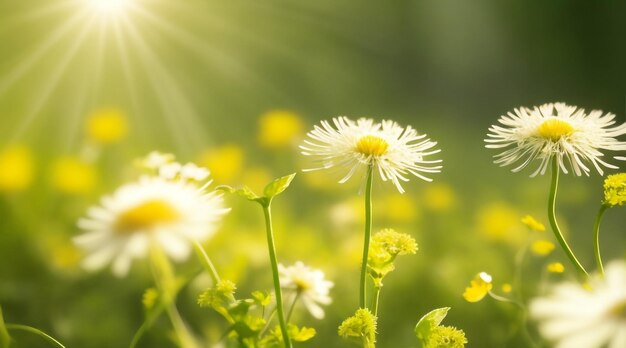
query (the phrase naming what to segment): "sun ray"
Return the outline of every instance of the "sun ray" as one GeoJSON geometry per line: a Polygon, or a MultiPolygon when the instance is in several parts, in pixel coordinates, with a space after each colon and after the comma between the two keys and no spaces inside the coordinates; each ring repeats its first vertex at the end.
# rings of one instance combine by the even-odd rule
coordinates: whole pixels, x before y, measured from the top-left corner
{"type": "Polygon", "coordinates": [[[70,32],[77,26],[81,19],[84,19],[85,12],[81,11],[73,16],[66,22],[51,33],[45,41],[38,44],[36,51],[30,54],[17,66],[12,69],[10,73],[5,76],[0,82],[0,96],[22,77],[32,69],[35,65],[41,61],[45,54],[49,51],[70,32]]]}
{"type": "Polygon", "coordinates": [[[258,74],[222,50],[219,50],[207,43],[207,41],[194,34],[187,31],[180,27],[173,24],[165,18],[157,15],[145,8],[137,8],[136,13],[144,19],[151,25],[169,37],[175,42],[181,45],[186,49],[194,52],[203,58],[204,64],[218,73],[223,74],[238,81],[244,80],[249,83],[241,84],[243,88],[252,88],[248,86],[253,85],[273,94],[277,98],[283,99],[288,98],[277,86],[269,83],[258,74]]]}
{"type": "Polygon", "coordinates": [[[3,20],[0,27],[0,32],[10,30],[14,27],[19,25],[23,25],[24,22],[29,23],[49,17],[57,13],[68,9],[75,5],[75,0],[66,0],[64,1],[60,1],[44,4],[34,9],[30,9],[22,13],[15,15],[3,20]]]}
{"type": "Polygon", "coordinates": [[[150,47],[132,22],[124,18],[122,22],[126,27],[129,37],[133,40],[138,53],[142,58],[143,62],[142,67],[145,73],[148,77],[163,109],[165,118],[171,128],[174,132],[174,138],[179,149],[187,152],[191,148],[196,148],[203,143],[203,138],[200,130],[198,126],[200,124],[195,111],[184,95],[177,81],[165,67],[156,54],[150,47]]]}
{"type": "MultiPolygon", "coordinates": [[[[124,36],[120,27],[121,23],[118,21],[113,24],[113,33],[114,39],[122,69],[123,77],[126,83],[125,84],[127,91],[130,97],[132,112],[135,116],[140,115],[140,104],[136,86],[133,76],[131,65],[127,50],[125,43],[124,36]]],[[[137,136],[139,137],[140,143],[145,144],[149,143],[145,132],[136,132],[137,136]]]]}
{"type": "Polygon", "coordinates": [[[37,95],[38,96],[31,105],[27,112],[23,117],[21,122],[16,128],[12,137],[13,142],[14,140],[19,139],[36,118],[58,84],[67,69],[70,62],[75,58],[80,47],[87,37],[94,18],[90,18],[89,22],[84,25],[79,35],[65,53],[58,63],[55,69],[48,78],[46,78],[42,88],[37,95]]]}

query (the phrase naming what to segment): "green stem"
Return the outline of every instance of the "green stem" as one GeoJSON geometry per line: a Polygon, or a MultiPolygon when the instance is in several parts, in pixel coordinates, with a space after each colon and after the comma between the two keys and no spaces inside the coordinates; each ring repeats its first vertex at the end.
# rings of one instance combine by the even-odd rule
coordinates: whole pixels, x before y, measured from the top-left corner
{"type": "Polygon", "coordinates": [[[594,245],[595,257],[599,273],[604,278],[604,270],[602,261],[601,257],[600,246],[599,236],[600,232],[600,226],[602,218],[604,213],[609,206],[605,204],[602,204],[599,210],[595,221],[594,228],[594,245]]]}
{"type": "Polygon", "coordinates": [[[488,291],[489,296],[498,301],[505,302],[513,304],[519,308],[521,312],[521,324],[522,336],[527,342],[529,347],[534,347],[532,348],[540,347],[540,345],[536,343],[530,334],[527,327],[527,316],[528,318],[526,307],[521,303],[512,299],[498,295],[490,291],[488,291]]]}
{"type": "Polygon", "coordinates": [[[2,308],[0,306],[0,348],[8,348],[9,346],[10,340],[10,336],[6,327],[3,316],[2,312],[2,308]]]}
{"type": "Polygon", "coordinates": [[[377,310],[378,311],[379,300],[381,289],[382,288],[378,286],[374,286],[373,304],[372,308],[374,316],[378,317],[376,316],[378,316],[377,310]]]}
{"type": "Polygon", "coordinates": [[[294,309],[298,299],[299,299],[300,295],[300,293],[299,290],[296,294],[289,310],[286,318],[286,322],[289,323],[294,309]]]}
{"type": "Polygon", "coordinates": [[[281,331],[286,348],[291,348],[292,344],[288,334],[283,308],[282,294],[280,284],[275,247],[272,224],[271,213],[271,201],[268,201],[267,204],[262,204],[266,224],[267,240],[273,276],[273,280],[276,299],[278,319],[281,329],[281,331]]]}
{"type": "Polygon", "coordinates": [[[217,271],[213,263],[208,255],[202,246],[197,240],[193,239],[192,242],[197,255],[200,260],[205,268],[207,270],[213,281],[214,285],[217,285],[221,280],[217,271]]]}
{"type": "Polygon", "coordinates": [[[166,312],[171,322],[177,337],[180,345],[183,348],[193,348],[197,347],[195,340],[189,331],[181,316],[176,307],[173,301],[166,308],[166,312]]]}
{"type": "Polygon", "coordinates": [[[365,231],[363,253],[360,278],[360,289],[359,304],[360,308],[366,308],[366,289],[367,269],[368,255],[371,236],[372,224],[372,217],[371,213],[372,209],[371,191],[372,187],[373,167],[371,164],[367,171],[367,176],[365,196],[365,231]]]}
{"type": "Polygon", "coordinates": [[[16,324],[6,324],[6,329],[11,330],[17,330],[29,332],[39,336],[54,344],[59,347],[64,348],[66,347],[57,340],[51,336],[40,330],[29,326],[16,324]]]}
{"type": "Polygon", "coordinates": [[[185,324],[176,307],[175,300],[176,279],[172,267],[167,258],[159,248],[154,246],[151,253],[153,266],[153,272],[156,284],[164,298],[163,301],[166,303],[165,310],[169,318],[177,338],[179,346],[183,348],[196,348],[197,345],[193,336],[185,324]]]}
{"type": "Polygon", "coordinates": [[[548,206],[549,221],[554,234],[564,252],[578,271],[587,278],[588,274],[584,268],[577,259],[569,246],[563,236],[558,225],[555,214],[556,198],[559,175],[559,168],[556,157],[552,157],[552,176],[549,199],[548,206]]]}

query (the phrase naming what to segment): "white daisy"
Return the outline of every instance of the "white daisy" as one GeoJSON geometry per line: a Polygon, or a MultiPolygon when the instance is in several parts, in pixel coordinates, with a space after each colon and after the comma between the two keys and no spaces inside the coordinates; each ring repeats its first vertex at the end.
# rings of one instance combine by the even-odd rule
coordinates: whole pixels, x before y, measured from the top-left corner
{"type": "Polygon", "coordinates": [[[111,195],[103,197],[99,206],[90,207],[86,217],[78,220],[78,226],[87,232],[74,238],[74,242],[89,254],[82,263],[87,270],[98,270],[112,262],[112,272],[118,276],[127,275],[132,259],[145,257],[151,245],[158,245],[174,260],[181,261],[187,258],[191,249],[191,240],[205,240],[213,235],[219,218],[229,210],[223,207],[223,199],[221,194],[206,191],[194,183],[181,180],[172,181],[158,176],[143,176],[138,182],[127,184],[119,188],[111,195]]]}
{"type": "Polygon", "coordinates": [[[605,278],[593,277],[587,287],[573,282],[566,282],[555,286],[550,295],[534,299],[530,304],[530,316],[539,321],[539,330],[542,336],[551,342],[555,343],[555,348],[573,348],[577,347],[596,348],[602,347],[615,348],[626,347],[626,261],[614,261],[605,268],[605,278]]]}
{"type": "Polygon", "coordinates": [[[615,115],[608,113],[604,115],[598,110],[593,110],[587,115],[583,109],[561,103],[551,103],[530,109],[522,107],[502,116],[499,120],[500,125],[493,125],[489,131],[486,148],[503,148],[512,147],[495,156],[495,163],[505,166],[515,164],[514,172],[521,170],[535,159],[540,160],[540,164],[536,171],[530,175],[544,174],[552,158],[556,158],[559,166],[563,172],[568,173],[566,162],[573,168],[574,173],[579,176],[583,174],[589,175],[591,163],[602,176],[603,172],[601,166],[614,169],[618,168],[602,160],[603,154],[601,150],[621,151],[626,149],[626,142],[619,141],[615,138],[626,133],[626,124],[610,127],[615,124],[615,115]]]}
{"type": "Polygon", "coordinates": [[[325,277],[324,273],[320,270],[313,269],[298,261],[294,265],[287,267],[278,263],[279,276],[281,288],[287,291],[286,296],[298,296],[312,316],[318,319],[324,318],[325,312],[318,304],[329,305],[332,301],[329,295],[329,290],[334,286],[333,282],[324,279],[325,277]]]}
{"type": "Polygon", "coordinates": [[[344,183],[358,170],[372,165],[379,174],[383,181],[391,180],[400,192],[404,191],[399,181],[408,181],[409,173],[427,181],[432,181],[422,173],[439,173],[441,168],[441,160],[427,160],[423,158],[441,151],[434,148],[437,143],[428,139],[425,134],[420,134],[409,126],[403,128],[395,122],[387,120],[377,123],[370,119],[361,118],[355,122],[343,116],[332,119],[332,125],[327,121],[322,121],[320,126],[316,126],[307,135],[312,140],[304,140],[305,144],[301,146],[302,154],[315,157],[321,166],[310,170],[316,170],[325,168],[342,167],[348,168],[348,172],[339,182],[344,183]]]}

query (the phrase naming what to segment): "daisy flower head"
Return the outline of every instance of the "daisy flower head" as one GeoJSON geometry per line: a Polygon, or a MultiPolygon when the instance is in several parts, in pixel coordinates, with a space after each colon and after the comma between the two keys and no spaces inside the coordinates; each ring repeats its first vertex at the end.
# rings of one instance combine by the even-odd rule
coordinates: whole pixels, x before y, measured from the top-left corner
{"type": "Polygon", "coordinates": [[[325,275],[321,270],[313,269],[298,261],[294,265],[286,267],[282,264],[278,264],[278,269],[281,288],[300,298],[305,306],[312,316],[318,319],[323,319],[325,314],[323,309],[318,304],[329,305],[332,301],[329,295],[330,288],[334,286],[333,282],[325,279],[325,275]]]}
{"type": "Polygon", "coordinates": [[[568,165],[577,176],[589,175],[592,165],[602,176],[603,172],[603,167],[615,169],[617,167],[602,160],[603,154],[602,150],[619,151],[626,150],[626,143],[615,138],[626,133],[626,124],[615,126],[615,115],[597,110],[586,113],[584,109],[562,103],[549,103],[531,109],[522,107],[500,117],[498,125],[490,126],[486,148],[505,149],[504,151],[494,156],[496,164],[503,166],[514,165],[513,172],[520,171],[536,159],[540,161],[538,168],[532,173],[531,177],[545,173],[553,157],[563,172],[568,174],[568,165]]]}
{"type": "Polygon", "coordinates": [[[151,247],[160,247],[172,260],[183,261],[190,255],[192,241],[205,240],[212,236],[221,217],[229,210],[223,206],[223,199],[220,193],[205,191],[210,181],[201,186],[193,177],[203,177],[198,168],[189,166],[193,178],[181,174],[174,178],[167,178],[156,174],[143,176],[138,181],[126,184],[120,187],[111,194],[103,197],[99,205],[89,208],[85,217],[78,220],[78,225],[85,233],[74,238],[74,242],[87,253],[82,265],[88,270],[98,270],[110,263],[114,274],[121,277],[126,275],[130,267],[132,259],[145,257],[151,247]]]}
{"type": "Polygon", "coordinates": [[[547,296],[536,298],[531,301],[529,309],[531,317],[539,322],[539,331],[544,338],[553,343],[556,348],[579,347],[587,347],[591,348],[608,347],[612,348],[626,347],[626,261],[614,261],[606,266],[604,280],[599,277],[592,278],[587,286],[572,282],[566,282],[556,285],[547,296]]]}
{"type": "Polygon", "coordinates": [[[410,126],[402,127],[394,121],[386,120],[378,123],[371,119],[361,118],[356,121],[342,116],[333,119],[332,122],[323,121],[307,134],[308,137],[300,147],[303,155],[314,157],[319,166],[308,170],[314,170],[332,168],[344,168],[348,171],[338,183],[344,183],[361,169],[372,166],[374,171],[378,173],[383,181],[389,180],[395,185],[399,192],[404,193],[400,181],[408,182],[410,174],[427,181],[432,181],[425,173],[438,173],[441,169],[441,160],[426,160],[425,157],[438,153],[440,149],[435,149],[437,143],[428,139],[425,134],[420,134],[410,126]]]}

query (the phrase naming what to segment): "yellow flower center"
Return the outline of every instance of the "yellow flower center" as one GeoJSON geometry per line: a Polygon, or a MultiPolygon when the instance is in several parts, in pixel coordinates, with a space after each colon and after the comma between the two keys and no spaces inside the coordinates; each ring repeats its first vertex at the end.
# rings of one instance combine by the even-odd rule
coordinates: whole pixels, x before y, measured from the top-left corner
{"type": "Polygon", "coordinates": [[[556,118],[552,118],[543,122],[537,129],[538,133],[542,138],[549,139],[554,142],[559,140],[565,136],[571,135],[575,130],[573,126],[567,122],[556,118]]]}
{"type": "Polygon", "coordinates": [[[138,205],[126,211],[119,216],[115,224],[115,230],[120,233],[132,233],[141,230],[150,229],[160,224],[169,223],[173,222],[179,219],[179,212],[169,204],[161,200],[153,199],[138,205]]]}
{"type": "Polygon", "coordinates": [[[366,135],[359,139],[356,145],[356,151],[365,155],[379,156],[383,154],[388,150],[389,144],[383,139],[377,136],[371,135],[366,135]]]}
{"type": "Polygon", "coordinates": [[[622,301],[614,306],[610,309],[610,314],[616,317],[621,318],[626,318],[626,301],[622,301]]]}
{"type": "Polygon", "coordinates": [[[303,279],[296,278],[295,280],[294,278],[294,282],[297,288],[297,291],[300,292],[310,289],[312,286],[313,285],[309,282],[303,279]]]}

